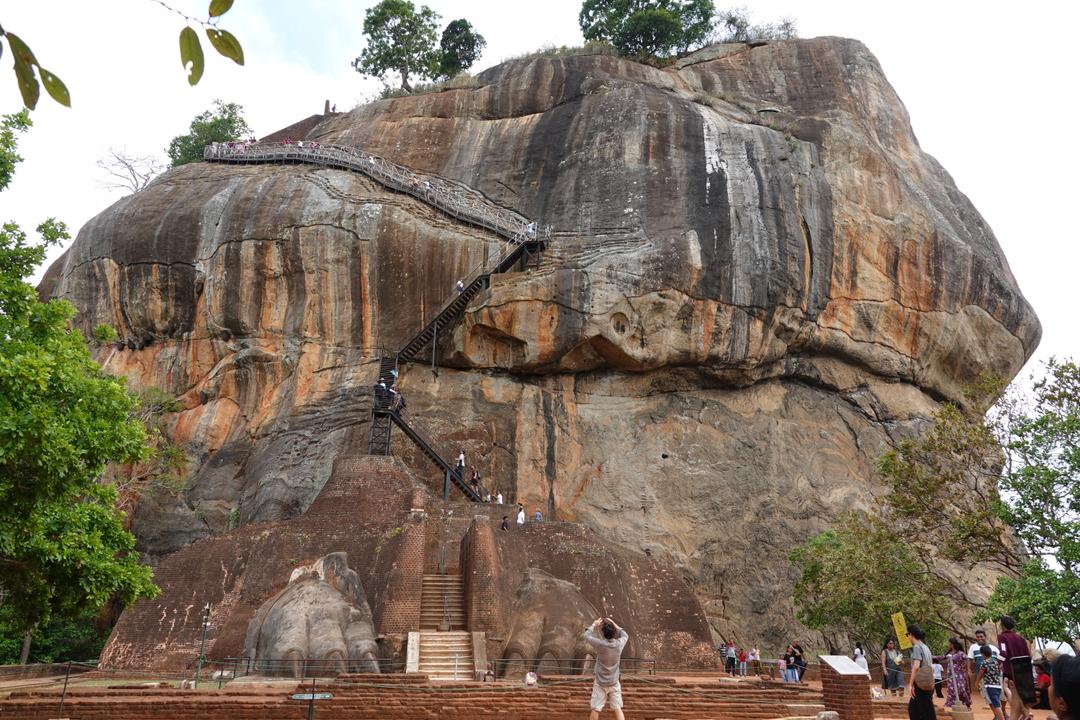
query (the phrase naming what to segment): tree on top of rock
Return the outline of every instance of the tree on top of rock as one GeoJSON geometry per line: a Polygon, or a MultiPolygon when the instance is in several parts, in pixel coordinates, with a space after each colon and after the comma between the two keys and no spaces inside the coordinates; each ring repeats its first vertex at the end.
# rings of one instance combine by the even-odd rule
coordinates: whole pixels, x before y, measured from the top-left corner
{"type": "Polygon", "coordinates": [[[235,103],[224,103],[221,99],[216,99],[212,110],[205,111],[194,118],[189,127],[190,133],[174,137],[166,150],[171,162],[172,167],[203,160],[204,148],[214,142],[225,142],[238,140],[252,133],[243,115],[243,107],[235,103]]]}
{"type": "Polygon", "coordinates": [[[440,68],[439,72],[442,77],[451,78],[470,68],[486,45],[484,37],[476,32],[472,25],[465,19],[457,19],[448,24],[443,32],[440,44],[440,68]]]}
{"type": "Polygon", "coordinates": [[[418,11],[409,0],[383,0],[367,11],[363,28],[368,41],[360,56],[353,61],[354,70],[363,74],[378,77],[384,81],[387,72],[396,72],[400,77],[402,90],[411,91],[410,76],[433,78],[439,69],[439,53],[436,46],[438,15],[427,6],[422,6],[418,11]]]}
{"type": "Polygon", "coordinates": [[[383,0],[367,11],[364,23],[364,33],[368,44],[351,65],[360,74],[376,77],[388,85],[387,75],[394,72],[399,76],[402,90],[412,92],[410,76],[429,80],[439,77],[451,77],[470,68],[487,42],[466,19],[453,20],[443,31],[440,44],[436,46],[437,26],[440,16],[427,6],[421,6],[419,10],[408,0],[383,0]]]}
{"type": "Polygon", "coordinates": [[[715,8],[712,0],[585,0],[579,15],[579,23],[585,40],[609,42],[623,55],[637,57],[656,57],[668,55],[677,50],[686,50],[705,41],[711,31],[715,8]]]}

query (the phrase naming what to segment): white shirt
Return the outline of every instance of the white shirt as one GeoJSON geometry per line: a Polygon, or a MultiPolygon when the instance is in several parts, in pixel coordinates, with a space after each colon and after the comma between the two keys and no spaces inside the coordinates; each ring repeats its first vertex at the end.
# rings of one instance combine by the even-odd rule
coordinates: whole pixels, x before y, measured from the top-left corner
{"type": "Polygon", "coordinates": [[[525,514],[524,510],[519,510],[517,514],[516,523],[522,526],[525,522],[525,514]]]}
{"type": "Polygon", "coordinates": [[[501,492],[496,495],[496,503],[500,505],[504,502],[503,494],[501,492]]]}
{"type": "Polygon", "coordinates": [[[465,456],[463,452],[460,452],[458,458],[458,464],[464,467],[465,463],[465,456]]]}
{"type": "Polygon", "coordinates": [[[932,666],[934,680],[941,680],[942,678],[943,667],[939,663],[935,662],[932,666]]]}
{"type": "MultiPolygon", "coordinates": [[[[975,659],[980,653],[981,645],[977,642],[972,644],[969,648],[967,655],[969,659],[975,659]]],[[[993,655],[1000,660],[1002,657],[998,648],[992,643],[988,641],[986,644],[992,649],[993,655]]]]}

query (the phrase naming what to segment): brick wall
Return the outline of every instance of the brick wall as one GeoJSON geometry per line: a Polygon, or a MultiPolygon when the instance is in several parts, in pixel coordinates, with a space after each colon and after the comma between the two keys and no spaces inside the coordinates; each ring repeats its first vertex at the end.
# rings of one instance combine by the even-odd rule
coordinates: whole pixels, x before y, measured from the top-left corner
{"type": "Polygon", "coordinates": [[[870,679],[864,675],[841,675],[823,662],[820,667],[823,692],[823,699],[826,710],[838,712],[840,720],[873,720],[874,716],[870,690],[870,679]]]}
{"type": "Polygon", "coordinates": [[[462,542],[461,551],[461,567],[464,578],[466,611],[470,630],[484,632],[496,637],[501,637],[505,630],[501,625],[502,612],[497,584],[500,568],[498,561],[495,534],[491,523],[477,521],[471,525],[462,542]]]}
{"type": "Polygon", "coordinates": [[[428,521],[418,519],[407,525],[403,531],[401,544],[392,567],[386,577],[384,594],[386,599],[380,606],[380,612],[375,623],[377,631],[385,634],[402,633],[419,628],[428,521]]]}

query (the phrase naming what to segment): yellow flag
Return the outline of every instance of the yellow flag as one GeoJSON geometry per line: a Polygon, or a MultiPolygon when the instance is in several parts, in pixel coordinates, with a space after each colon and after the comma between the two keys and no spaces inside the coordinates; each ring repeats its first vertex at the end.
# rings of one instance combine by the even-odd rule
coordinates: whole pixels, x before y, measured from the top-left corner
{"type": "Polygon", "coordinates": [[[891,617],[892,621],[898,640],[899,649],[903,650],[909,649],[913,646],[908,637],[906,621],[902,612],[896,612],[891,617]]]}

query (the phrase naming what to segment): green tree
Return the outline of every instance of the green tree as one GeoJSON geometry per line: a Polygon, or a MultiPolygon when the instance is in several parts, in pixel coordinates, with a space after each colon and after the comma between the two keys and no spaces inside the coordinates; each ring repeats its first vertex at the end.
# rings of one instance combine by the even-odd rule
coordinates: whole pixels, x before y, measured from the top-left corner
{"type": "Polygon", "coordinates": [[[243,107],[235,103],[226,103],[216,98],[213,109],[205,111],[194,118],[190,124],[189,133],[174,137],[166,150],[174,168],[188,163],[202,161],[204,148],[214,142],[225,142],[238,140],[252,133],[243,115],[243,107]]]}
{"type": "Polygon", "coordinates": [[[402,90],[411,92],[410,76],[432,79],[439,72],[440,56],[436,46],[438,15],[427,6],[422,6],[419,11],[407,0],[383,0],[366,12],[363,30],[368,44],[352,64],[353,68],[362,74],[377,77],[384,82],[388,72],[396,72],[400,78],[402,90]]]}
{"type": "MultiPolygon", "coordinates": [[[[0,597],[9,621],[26,633],[22,656],[29,652],[29,631],[53,618],[69,618],[116,597],[125,604],[155,593],[151,570],[137,561],[133,536],[124,529],[115,488],[98,482],[108,462],[134,462],[147,454],[144,426],[131,416],[138,403],[125,389],[123,380],[106,375],[91,357],[81,334],[69,326],[75,309],[64,300],[42,303],[27,279],[43,260],[48,247],[69,238],[64,224],[48,219],[38,227],[42,243],[28,244],[25,232],[11,222],[0,228],[0,597]]],[[[14,135],[0,134],[0,156],[16,157],[14,135]]],[[[29,127],[26,116],[4,116],[3,128],[29,127]]],[[[14,162],[0,170],[0,189],[10,184],[14,162]]]]}
{"type": "Polygon", "coordinates": [[[443,77],[451,78],[469,69],[478,58],[480,53],[486,45],[485,39],[472,26],[466,19],[458,19],[449,23],[442,33],[440,44],[439,74],[443,77]]]}
{"type": "Polygon", "coordinates": [[[791,553],[791,560],[802,570],[794,588],[799,620],[808,627],[822,632],[833,646],[839,645],[842,637],[852,641],[862,641],[867,648],[877,648],[883,639],[892,635],[891,614],[902,610],[908,619],[923,622],[933,640],[945,639],[944,622],[951,607],[944,584],[928,569],[897,527],[873,519],[851,516],[839,528],[819,534],[791,553]]]}
{"type": "Polygon", "coordinates": [[[1012,614],[1026,633],[1034,636],[1074,642],[1080,639],[1080,367],[1073,361],[1060,362],[1052,359],[1046,363],[1044,376],[1033,383],[1032,397],[1004,404],[994,418],[1007,453],[1007,464],[1001,480],[1002,502],[998,505],[1000,518],[1012,527],[1027,553],[1018,573],[1000,578],[983,617],[1012,614]]]}
{"type": "Polygon", "coordinates": [[[703,42],[711,29],[715,8],[712,0],[585,0],[579,14],[579,23],[585,40],[610,42],[622,55],[638,57],[655,57],[668,55],[676,49],[684,51],[703,42]]]}

